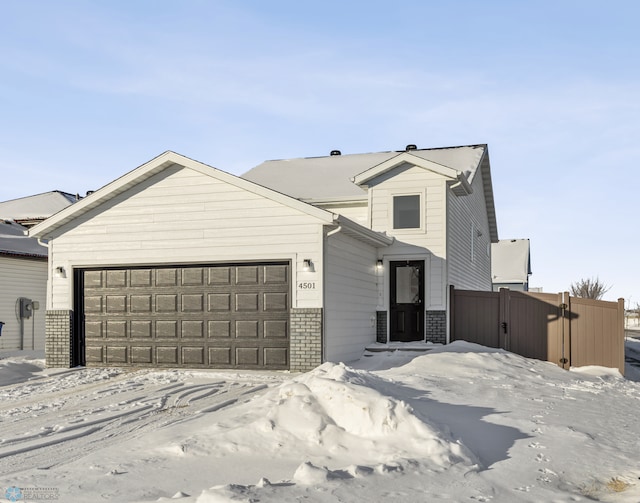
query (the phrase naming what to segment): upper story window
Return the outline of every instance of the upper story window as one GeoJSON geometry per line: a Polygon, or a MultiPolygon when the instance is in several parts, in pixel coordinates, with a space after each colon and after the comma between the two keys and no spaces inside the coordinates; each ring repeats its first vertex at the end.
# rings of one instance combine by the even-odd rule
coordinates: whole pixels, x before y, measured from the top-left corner
{"type": "Polygon", "coordinates": [[[421,205],[420,200],[420,195],[399,195],[393,197],[393,229],[417,229],[421,227],[420,209],[421,205]]]}

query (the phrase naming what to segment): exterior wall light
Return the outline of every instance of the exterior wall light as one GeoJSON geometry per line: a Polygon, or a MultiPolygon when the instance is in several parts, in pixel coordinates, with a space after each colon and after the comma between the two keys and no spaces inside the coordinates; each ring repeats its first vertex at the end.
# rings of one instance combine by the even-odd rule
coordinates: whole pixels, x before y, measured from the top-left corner
{"type": "Polygon", "coordinates": [[[383,268],[383,261],[382,259],[378,259],[376,263],[376,269],[378,270],[382,270],[383,268]]]}
{"type": "Polygon", "coordinates": [[[303,271],[308,272],[314,271],[314,268],[313,263],[311,259],[304,259],[303,262],[303,271]]]}
{"type": "Polygon", "coordinates": [[[66,272],[64,267],[62,266],[57,266],[55,269],[54,276],[58,278],[65,278],[66,276],[66,272]]]}

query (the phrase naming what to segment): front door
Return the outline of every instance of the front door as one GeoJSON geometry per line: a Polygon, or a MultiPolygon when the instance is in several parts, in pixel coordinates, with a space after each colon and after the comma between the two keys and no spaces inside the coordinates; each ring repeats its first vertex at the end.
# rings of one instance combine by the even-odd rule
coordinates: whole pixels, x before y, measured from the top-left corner
{"type": "Polygon", "coordinates": [[[424,341],[424,261],[392,261],[390,265],[390,340],[403,342],[418,341],[424,341]]]}

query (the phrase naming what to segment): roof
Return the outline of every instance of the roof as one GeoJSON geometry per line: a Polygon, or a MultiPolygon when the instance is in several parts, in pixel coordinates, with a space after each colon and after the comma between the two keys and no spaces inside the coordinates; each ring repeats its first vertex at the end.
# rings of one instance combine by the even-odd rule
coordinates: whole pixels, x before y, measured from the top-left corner
{"type": "Polygon", "coordinates": [[[509,240],[501,240],[496,243],[492,243],[491,247],[492,283],[526,283],[531,272],[530,253],[530,243],[529,239],[513,239],[509,240]]]}
{"type": "Polygon", "coordinates": [[[341,216],[301,201],[290,196],[236,176],[171,151],[167,151],[120,177],[74,204],[62,210],[29,230],[29,236],[49,239],[55,236],[57,230],[76,219],[144,181],[170,167],[179,166],[199,172],[235,186],[297,209],[318,219],[327,224],[343,227],[349,233],[373,244],[379,246],[390,244],[394,239],[383,234],[373,231],[341,216]]]}
{"type": "MultiPolygon", "coordinates": [[[[405,153],[405,150],[358,154],[354,154],[266,161],[241,176],[243,178],[303,200],[325,200],[340,197],[361,197],[366,200],[366,190],[360,187],[352,181],[354,177],[370,169],[405,153]]],[[[456,171],[471,173],[475,171],[484,150],[484,145],[410,150],[410,155],[450,168],[456,171]]]]}
{"type": "Polygon", "coordinates": [[[2,202],[0,202],[0,219],[10,219],[16,221],[41,220],[47,218],[74,203],[79,199],[79,196],[56,190],[49,192],[25,197],[2,202]]]}
{"type": "Polygon", "coordinates": [[[483,185],[492,243],[498,241],[497,228],[487,144],[476,145],[370,153],[266,161],[242,175],[242,178],[310,203],[336,201],[367,200],[366,181],[402,163],[407,162],[438,172],[458,181],[460,194],[469,192],[471,183],[479,172],[483,178],[483,185]]]}
{"type": "Polygon", "coordinates": [[[46,246],[41,245],[36,239],[26,236],[27,228],[16,223],[6,220],[0,220],[0,255],[5,256],[31,257],[38,258],[47,258],[48,254],[48,250],[46,246]]]}

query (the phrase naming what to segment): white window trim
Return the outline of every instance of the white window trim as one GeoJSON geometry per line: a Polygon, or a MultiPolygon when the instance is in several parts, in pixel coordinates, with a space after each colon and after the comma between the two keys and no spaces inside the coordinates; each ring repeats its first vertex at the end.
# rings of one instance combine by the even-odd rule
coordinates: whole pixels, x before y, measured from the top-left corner
{"type": "Polygon", "coordinates": [[[389,229],[395,234],[405,233],[410,234],[424,234],[426,231],[426,187],[425,189],[416,191],[398,191],[390,192],[389,197],[389,205],[390,211],[388,212],[389,224],[389,229]],[[394,198],[398,196],[414,196],[418,194],[420,201],[420,226],[416,228],[394,228],[394,214],[395,213],[394,198]]]}

